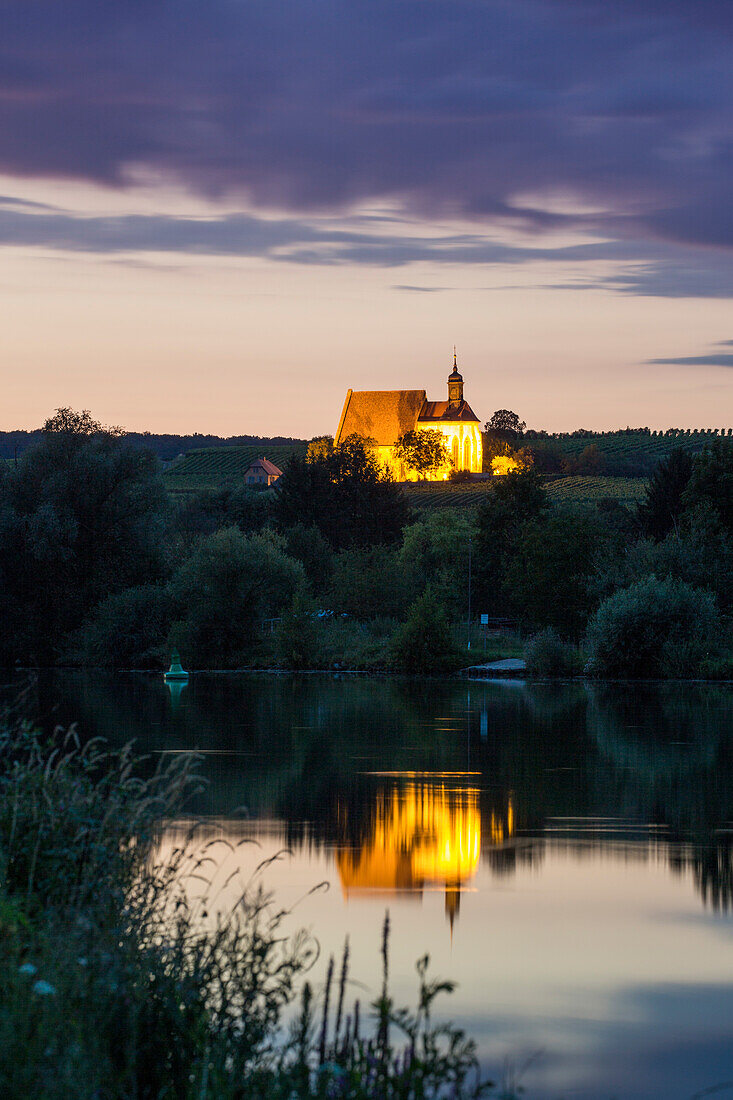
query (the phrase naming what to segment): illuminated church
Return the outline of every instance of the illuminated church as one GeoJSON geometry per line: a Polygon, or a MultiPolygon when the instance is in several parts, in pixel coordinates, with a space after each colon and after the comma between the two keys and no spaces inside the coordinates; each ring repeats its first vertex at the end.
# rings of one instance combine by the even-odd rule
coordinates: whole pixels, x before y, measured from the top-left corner
{"type": "Polygon", "coordinates": [[[335,439],[337,445],[353,434],[374,442],[380,459],[397,480],[417,480],[418,474],[408,469],[395,456],[394,449],[399,437],[410,431],[431,430],[440,432],[444,439],[452,464],[429,474],[429,480],[446,480],[451,470],[480,473],[482,469],[482,440],[479,420],[463,396],[464,382],[458,368],[454,349],[453,369],[448,378],[448,401],[428,401],[425,390],[384,391],[356,391],[348,390],[335,439]]]}

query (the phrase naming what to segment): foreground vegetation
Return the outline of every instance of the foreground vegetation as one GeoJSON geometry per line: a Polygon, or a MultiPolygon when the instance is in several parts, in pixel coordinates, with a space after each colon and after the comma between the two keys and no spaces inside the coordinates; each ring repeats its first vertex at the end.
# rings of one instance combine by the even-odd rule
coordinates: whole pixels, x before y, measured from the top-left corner
{"type": "MultiPolygon", "coordinates": [[[[452,671],[487,656],[466,651],[469,590],[472,614],[513,621],[524,637],[540,636],[526,652],[535,673],[610,676],[680,676],[731,677],[731,614],[733,610],[733,442],[718,437],[696,456],[684,449],[671,451],[651,475],[640,500],[624,504],[593,494],[581,504],[553,496],[552,483],[530,466],[470,490],[474,508],[417,510],[383,471],[367,444],[358,438],[291,457],[275,489],[259,490],[240,484],[172,499],[154,456],[131,446],[120,431],[103,429],[87,415],[62,410],[48,422],[40,442],[0,476],[0,664],[47,665],[56,663],[163,668],[175,646],[189,669],[250,667],[387,669],[412,673],[452,671]]],[[[495,638],[489,656],[514,655],[517,649],[495,638]]],[[[447,492],[464,492],[460,483],[446,483],[447,492]]]]}
{"type": "Polygon", "coordinates": [[[395,1007],[388,990],[388,920],[383,933],[381,991],[369,1007],[350,1002],[347,944],[337,976],[331,958],[324,989],[311,987],[306,977],[317,955],[317,943],[306,933],[288,934],[288,916],[272,906],[258,872],[227,911],[206,886],[215,853],[195,846],[195,831],[164,860],[158,843],[167,819],[180,814],[198,781],[193,757],[173,756],[152,772],[127,749],[110,754],[99,741],[82,747],[73,730],[47,745],[27,724],[5,716],[0,725],[0,991],[0,1095],[44,1100],[287,1100],[292,1097],[418,1098],[485,1095],[490,1087],[480,1082],[473,1043],[454,1027],[432,1023],[434,998],[452,986],[427,978],[427,958],[418,962],[418,1003],[414,1012],[395,1007]]]}

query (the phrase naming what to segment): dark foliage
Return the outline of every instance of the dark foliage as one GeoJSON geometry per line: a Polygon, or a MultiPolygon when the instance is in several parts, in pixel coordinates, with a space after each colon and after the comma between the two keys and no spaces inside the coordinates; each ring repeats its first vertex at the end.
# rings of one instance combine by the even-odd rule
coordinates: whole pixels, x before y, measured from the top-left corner
{"type": "Polygon", "coordinates": [[[650,480],[645,500],[639,505],[638,514],[642,528],[646,534],[655,539],[662,538],[675,527],[684,509],[684,495],[691,477],[693,462],[691,455],[682,449],[676,449],[659,463],[650,480]]]}
{"type": "Polygon", "coordinates": [[[316,527],[334,549],[397,542],[409,517],[408,505],[400,491],[380,465],[372,452],[358,436],[351,436],[329,453],[310,461],[296,457],[291,459],[277,485],[277,518],[282,530],[299,525],[316,527]]]}
{"type": "Polygon", "coordinates": [[[663,580],[650,576],[616,592],[603,602],[589,621],[587,639],[590,657],[589,671],[602,676],[639,677],[693,677],[700,673],[703,662],[714,656],[719,642],[720,621],[712,594],[671,578],[663,580]]]}
{"type": "Polygon", "coordinates": [[[733,443],[728,440],[720,440],[715,442],[695,458],[689,482],[683,492],[682,501],[685,508],[693,508],[700,504],[706,504],[718,513],[722,527],[733,535],[733,443]]]}
{"type": "MultiPolygon", "coordinates": [[[[210,447],[238,447],[254,445],[266,449],[271,446],[283,446],[305,442],[291,437],[262,437],[255,435],[247,435],[224,437],[208,434],[179,435],[167,433],[135,432],[125,432],[125,439],[133,446],[149,450],[164,461],[170,461],[181,455],[193,450],[210,447]]],[[[21,430],[0,432],[0,458],[12,459],[20,456],[27,450],[39,442],[42,434],[42,428],[30,431],[21,430]]]]}
{"type": "Polygon", "coordinates": [[[501,409],[494,412],[483,428],[485,432],[514,445],[521,439],[526,427],[526,423],[520,419],[518,415],[511,410],[501,409]]]}
{"type": "Polygon", "coordinates": [[[237,526],[245,535],[259,532],[271,522],[274,504],[274,494],[264,489],[251,488],[243,485],[219,489],[205,490],[185,496],[176,506],[173,527],[184,548],[190,548],[199,537],[209,535],[224,527],[237,526]]]}
{"type": "Polygon", "coordinates": [[[503,579],[503,589],[511,611],[526,625],[534,628],[550,626],[563,635],[578,638],[583,633],[588,616],[596,603],[591,581],[597,559],[607,533],[599,514],[569,511],[537,516],[525,522],[517,532],[503,579]]]}
{"type": "Polygon", "coordinates": [[[0,661],[49,663],[56,657],[65,635],[78,626],[95,605],[111,594],[140,583],[148,583],[164,576],[168,565],[165,550],[167,499],[160,475],[158,461],[150,452],[131,447],[115,430],[109,431],[91,421],[87,414],[77,414],[78,424],[61,409],[35,446],[0,479],[0,618],[5,626],[0,637],[0,661]]]}
{"type": "Polygon", "coordinates": [[[203,539],[177,572],[170,585],[176,616],[170,639],[190,667],[233,667],[249,664],[253,646],[258,642],[262,619],[276,616],[292,603],[295,594],[304,584],[304,573],[301,565],[286,555],[279,539],[270,534],[245,536],[237,528],[228,528],[203,539]]]}
{"type": "Polygon", "coordinates": [[[487,496],[477,510],[477,530],[473,568],[474,589],[478,606],[484,611],[494,614],[505,614],[510,612],[509,602],[503,589],[502,582],[523,523],[537,516],[546,508],[547,501],[540,475],[531,467],[526,470],[512,472],[496,480],[487,496]]]}
{"type": "Polygon", "coordinates": [[[361,621],[366,621],[378,618],[403,616],[409,597],[409,588],[396,548],[381,546],[371,546],[342,551],[335,557],[332,581],[328,591],[329,606],[336,612],[345,613],[361,621]]]}
{"type": "Polygon", "coordinates": [[[391,649],[392,662],[395,669],[402,672],[424,674],[444,672],[457,667],[459,662],[444,609],[432,592],[428,590],[412,604],[405,622],[396,632],[391,649]]]}

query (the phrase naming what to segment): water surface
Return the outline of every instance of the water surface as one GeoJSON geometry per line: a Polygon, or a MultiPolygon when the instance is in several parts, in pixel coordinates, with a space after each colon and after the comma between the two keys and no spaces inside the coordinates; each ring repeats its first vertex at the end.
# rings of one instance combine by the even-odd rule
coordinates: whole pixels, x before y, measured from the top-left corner
{"type": "MultiPolygon", "coordinates": [[[[729,686],[538,685],[316,676],[195,676],[187,687],[168,689],[158,677],[60,673],[40,679],[38,713],[48,726],[76,721],[85,735],[103,735],[118,744],[133,738],[146,753],[201,749],[209,785],[191,812],[204,818],[204,835],[259,842],[221,850],[220,881],[225,882],[235,861],[245,879],[261,858],[286,848],[291,852],[267,869],[266,880],[281,903],[295,907],[292,924],[310,926],[328,954],[350,935],[353,975],[364,983],[363,999],[378,993],[380,925],[386,908],[392,923],[392,986],[397,999],[413,999],[415,959],[427,950],[435,972],[460,984],[443,1009],[477,1038],[483,1062],[496,1074],[519,1074],[530,1098],[685,1098],[733,1077],[733,694],[729,686]],[[321,881],[330,888],[309,893],[321,881]]],[[[168,834],[173,844],[183,822],[168,834]]]]}

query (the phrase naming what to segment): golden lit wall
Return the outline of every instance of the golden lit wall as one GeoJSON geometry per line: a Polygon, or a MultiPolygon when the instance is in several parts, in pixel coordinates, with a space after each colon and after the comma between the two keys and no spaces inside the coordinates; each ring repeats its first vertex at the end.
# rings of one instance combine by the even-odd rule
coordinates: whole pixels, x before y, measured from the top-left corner
{"type": "Polygon", "coordinates": [[[443,480],[447,478],[451,468],[460,471],[466,470],[475,473],[482,473],[482,438],[480,428],[476,423],[457,422],[417,424],[418,430],[437,430],[441,432],[452,460],[452,466],[444,471],[440,471],[430,480],[443,480]]]}
{"type": "Polygon", "coordinates": [[[408,469],[394,457],[394,448],[390,446],[381,446],[377,448],[379,460],[392,474],[396,481],[412,481],[423,480],[436,481],[447,480],[451,470],[467,470],[474,473],[482,473],[482,436],[478,425],[474,423],[457,422],[449,423],[426,423],[417,425],[417,430],[428,430],[439,431],[443,437],[452,460],[451,464],[422,477],[416,471],[408,469]]]}

